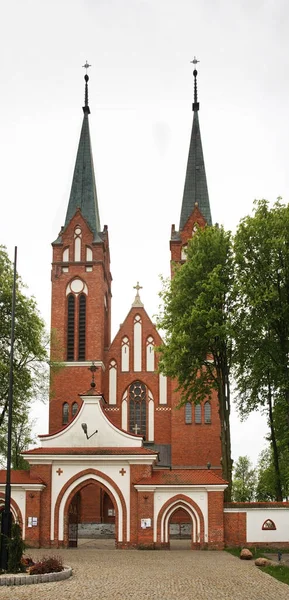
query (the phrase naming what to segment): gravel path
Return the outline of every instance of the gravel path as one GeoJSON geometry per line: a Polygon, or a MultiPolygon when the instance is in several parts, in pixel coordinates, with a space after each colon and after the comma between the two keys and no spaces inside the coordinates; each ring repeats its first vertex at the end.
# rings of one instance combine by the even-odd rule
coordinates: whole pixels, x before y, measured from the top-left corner
{"type": "MultiPolygon", "coordinates": [[[[252,600],[289,600],[289,587],[262,572],[250,561],[242,561],[225,552],[199,551],[192,551],[177,549],[169,551],[155,551],[119,550],[109,549],[109,544],[94,546],[88,543],[78,549],[58,550],[53,552],[63,557],[64,563],[73,567],[75,573],[69,580],[56,583],[38,584],[34,586],[8,587],[0,588],[0,600],[92,600],[252,600]]],[[[35,550],[30,553],[33,557],[39,557],[54,553],[48,550],[35,550]]]]}

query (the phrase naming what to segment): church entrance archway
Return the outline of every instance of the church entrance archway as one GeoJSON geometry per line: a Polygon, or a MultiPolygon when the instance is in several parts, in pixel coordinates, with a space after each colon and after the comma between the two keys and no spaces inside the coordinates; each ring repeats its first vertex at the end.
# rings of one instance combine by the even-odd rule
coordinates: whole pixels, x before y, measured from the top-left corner
{"type": "Polygon", "coordinates": [[[69,506],[68,511],[68,547],[77,547],[78,543],[78,527],[80,515],[80,494],[78,491],[74,496],[69,506]]]}
{"type": "Polygon", "coordinates": [[[174,540],[182,541],[183,548],[199,549],[204,543],[204,520],[202,512],[199,506],[190,498],[183,495],[179,495],[172,498],[166,502],[160,511],[157,521],[158,541],[167,548],[180,547],[180,543],[176,544],[174,540]]]}
{"type": "Polygon", "coordinates": [[[194,525],[190,514],[187,510],[182,507],[177,507],[171,514],[168,526],[169,528],[169,540],[171,549],[188,549],[190,548],[194,525]]]}
{"type": "Polygon", "coordinates": [[[56,502],[54,520],[55,539],[59,545],[74,547],[83,546],[85,540],[90,540],[89,545],[96,545],[91,543],[92,540],[112,540],[119,544],[123,543],[128,539],[126,506],[122,494],[113,481],[104,474],[100,474],[95,470],[89,470],[73,477],[65,484],[56,502]]]}

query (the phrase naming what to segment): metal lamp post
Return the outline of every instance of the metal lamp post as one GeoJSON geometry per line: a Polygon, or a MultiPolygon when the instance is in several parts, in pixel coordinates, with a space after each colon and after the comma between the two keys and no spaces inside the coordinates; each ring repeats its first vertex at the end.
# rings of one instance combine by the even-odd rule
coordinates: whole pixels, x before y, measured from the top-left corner
{"type": "Polygon", "coordinates": [[[6,477],[5,500],[4,509],[2,513],[1,530],[1,543],[0,564],[1,570],[7,570],[8,562],[8,556],[7,541],[11,536],[11,513],[10,509],[11,499],[11,452],[12,430],[13,389],[13,369],[14,347],[15,306],[16,294],[16,273],[17,251],[17,247],[15,247],[14,254],[14,272],[13,283],[12,302],[11,325],[11,340],[10,361],[9,384],[8,407],[8,420],[7,443],[7,462],[6,477]]]}

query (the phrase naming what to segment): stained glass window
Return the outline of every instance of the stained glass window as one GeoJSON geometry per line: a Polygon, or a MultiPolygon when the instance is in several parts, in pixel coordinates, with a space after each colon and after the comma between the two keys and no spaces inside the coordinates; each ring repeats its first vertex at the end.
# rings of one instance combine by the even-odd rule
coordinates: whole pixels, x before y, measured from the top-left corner
{"type": "Polygon", "coordinates": [[[146,404],[147,392],[146,387],[143,383],[139,381],[135,381],[129,388],[129,407],[130,411],[129,420],[129,428],[130,432],[139,434],[140,435],[146,436],[146,404]]]}

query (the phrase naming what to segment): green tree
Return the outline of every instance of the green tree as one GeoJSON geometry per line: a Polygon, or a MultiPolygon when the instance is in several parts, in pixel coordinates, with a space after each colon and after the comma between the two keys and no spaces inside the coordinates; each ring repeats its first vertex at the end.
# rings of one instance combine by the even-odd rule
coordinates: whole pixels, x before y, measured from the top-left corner
{"type": "Polygon", "coordinates": [[[279,200],[270,210],[267,200],[255,201],[254,214],[243,219],[238,227],[234,242],[236,283],[235,325],[235,341],[234,360],[235,374],[239,395],[238,405],[241,415],[245,416],[253,410],[265,409],[267,413],[274,466],[276,474],[275,483],[275,497],[282,501],[282,487],[280,465],[280,452],[282,447],[289,448],[289,366],[288,362],[289,350],[289,207],[282,205],[279,200]]]}
{"type": "Polygon", "coordinates": [[[166,375],[177,379],[181,397],[181,404],[191,402],[196,404],[211,396],[213,389],[217,392],[221,431],[222,463],[223,475],[229,483],[225,498],[230,501],[230,492],[232,468],[230,434],[230,369],[232,349],[232,327],[231,320],[233,277],[233,263],[231,237],[222,227],[214,226],[198,230],[188,244],[187,259],[183,265],[176,266],[173,280],[165,283],[161,296],[164,306],[162,314],[158,317],[158,326],[165,331],[165,344],[160,347],[160,371],[166,375]]]}
{"type": "MultiPolygon", "coordinates": [[[[14,464],[17,464],[17,443],[19,446],[19,432],[22,431],[21,435],[27,438],[29,429],[28,415],[30,406],[33,399],[41,397],[47,389],[48,379],[48,373],[47,364],[48,360],[47,345],[47,339],[44,322],[38,312],[34,298],[29,298],[25,293],[21,277],[17,276],[14,345],[13,380],[13,416],[14,456],[14,464]]],[[[13,272],[13,266],[4,247],[0,245],[0,444],[2,451],[5,451],[5,443],[7,422],[10,358],[11,338],[11,319],[13,272]]]]}
{"type": "Polygon", "coordinates": [[[276,500],[276,474],[273,460],[271,448],[267,448],[261,452],[258,462],[257,467],[257,474],[256,497],[256,501],[272,501],[276,500]]]}
{"type": "Polygon", "coordinates": [[[233,469],[233,475],[232,496],[234,501],[239,502],[249,502],[254,500],[256,488],[256,481],[257,479],[255,469],[252,468],[252,464],[248,456],[240,456],[233,469]]]}

